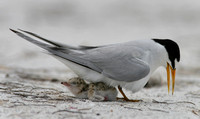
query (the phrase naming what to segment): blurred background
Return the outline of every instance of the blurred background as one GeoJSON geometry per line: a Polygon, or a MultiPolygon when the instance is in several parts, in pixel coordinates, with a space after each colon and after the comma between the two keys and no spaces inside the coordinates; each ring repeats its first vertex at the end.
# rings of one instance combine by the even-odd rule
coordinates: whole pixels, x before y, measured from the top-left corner
{"type": "Polygon", "coordinates": [[[179,64],[177,74],[198,75],[200,71],[200,26],[200,0],[166,0],[168,1],[154,0],[149,1],[143,0],[98,0],[48,0],[34,1],[20,0],[16,1],[10,0],[0,0],[0,66],[5,67],[37,68],[59,68],[63,69],[67,67],[52,57],[40,52],[42,50],[38,47],[28,42],[17,36],[8,29],[11,28],[16,29],[18,28],[33,32],[51,40],[73,45],[99,45],[115,43],[141,39],[160,38],[165,38],[172,39],[180,45],[181,51],[181,61],[179,64]]]}

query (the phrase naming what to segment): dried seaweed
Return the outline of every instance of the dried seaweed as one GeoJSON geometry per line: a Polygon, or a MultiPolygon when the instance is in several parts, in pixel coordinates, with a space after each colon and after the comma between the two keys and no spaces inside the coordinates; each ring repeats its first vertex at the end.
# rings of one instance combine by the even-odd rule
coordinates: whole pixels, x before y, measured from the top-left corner
{"type": "Polygon", "coordinates": [[[61,112],[66,112],[75,113],[84,114],[88,114],[85,112],[77,111],[67,110],[69,109],[65,109],[63,110],[59,110],[52,113],[53,114],[61,112]]]}
{"type": "Polygon", "coordinates": [[[156,103],[169,104],[173,104],[184,103],[188,103],[193,105],[197,105],[195,103],[188,101],[183,101],[171,102],[167,102],[161,101],[163,102],[154,100],[151,102],[156,103]]]}

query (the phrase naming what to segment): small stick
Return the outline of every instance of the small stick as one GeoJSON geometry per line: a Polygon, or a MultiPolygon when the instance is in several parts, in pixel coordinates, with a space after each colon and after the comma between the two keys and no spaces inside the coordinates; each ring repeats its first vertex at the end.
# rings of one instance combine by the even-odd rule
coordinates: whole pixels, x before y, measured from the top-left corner
{"type": "Polygon", "coordinates": [[[74,111],[69,110],[65,109],[66,110],[59,110],[52,113],[53,114],[60,112],[66,112],[75,113],[84,114],[88,114],[86,112],[74,111]]]}

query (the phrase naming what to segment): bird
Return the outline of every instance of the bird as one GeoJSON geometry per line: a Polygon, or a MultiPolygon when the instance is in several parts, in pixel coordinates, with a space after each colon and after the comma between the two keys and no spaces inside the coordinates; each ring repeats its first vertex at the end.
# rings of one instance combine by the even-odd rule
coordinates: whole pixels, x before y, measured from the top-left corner
{"type": "Polygon", "coordinates": [[[75,72],[78,76],[87,81],[92,82],[103,82],[108,85],[113,86],[117,86],[119,91],[122,95],[124,101],[134,102],[138,100],[132,100],[127,97],[122,89],[123,88],[131,91],[134,93],[142,89],[148,81],[151,75],[158,67],[162,66],[166,68],[167,75],[168,95],[170,91],[170,73],[172,76],[172,95],[174,94],[175,80],[176,69],[176,65],[180,60],[180,49],[177,43],[170,39],[160,39],[156,38],[140,40],[134,40],[120,43],[104,45],[100,46],[72,46],[60,43],[46,39],[34,33],[19,29],[17,30],[9,29],[24,39],[44,49],[51,55],[62,62],[75,72]],[[34,39],[37,38],[38,40],[34,39]]]}
{"type": "Polygon", "coordinates": [[[88,99],[94,101],[115,101],[117,99],[117,95],[118,93],[115,87],[109,86],[102,82],[91,83],[87,84],[84,80],[79,77],[75,77],[70,79],[66,82],[61,82],[61,84],[65,85],[75,97],[84,99],[88,99]]]}
{"type": "Polygon", "coordinates": [[[88,99],[95,101],[111,101],[120,100],[117,97],[118,93],[115,87],[111,86],[108,85],[102,82],[98,82],[94,83],[90,83],[89,86],[88,95],[88,99]]]}
{"type": "Polygon", "coordinates": [[[61,82],[61,84],[62,84],[68,88],[69,90],[75,97],[83,99],[87,99],[89,97],[87,96],[88,94],[89,85],[82,79],[78,77],[76,77],[74,78],[69,79],[67,82],[61,82]]]}

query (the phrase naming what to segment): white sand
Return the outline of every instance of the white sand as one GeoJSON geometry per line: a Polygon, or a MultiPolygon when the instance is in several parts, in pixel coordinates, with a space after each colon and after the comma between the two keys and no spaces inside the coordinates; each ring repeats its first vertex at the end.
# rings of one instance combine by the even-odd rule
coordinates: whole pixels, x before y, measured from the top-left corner
{"type": "MultiPolygon", "coordinates": [[[[200,95],[199,84],[199,80],[197,79],[187,78],[187,80],[182,79],[180,82],[180,77],[177,78],[175,94],[173,96],[167,93],[167,87],[166,83],[161,86],[152,88],[144,89],[137,93],[133,94],[128,91],[125,92],[129,98],[142,100],[143,101],[134,103],[130,102],[93,102],[89,100],[82,99],[78,99],[71,97],[72,95],[65,86],[61,85],[60,82],[65,79],[61,76],[59,74],[64,72],[64,70],[56,70],[40,69],[36,70],[20,69],[15,69],[5,68],[0,70],[0,91],[1,95],[0,100],[0,118],[33,118],[31,119],[39,118],[82,118],[86,119],[91,118],[91,119],[98,118],[114,118],[112,119],[121,118],[127,119],[136,118],[153,118],[151,119],[160,118],[199,118],[200,114],[199,107],[200,103],[199,102],[200,95]],[[48,75],[54,73],[54,75],[48,75]]],[[[65,76],[66,78],[69,72],[66,72],[65,76]]],[[[121,96],[119,93],[119,97],[121,96]]]]}
{"type": "Polygon", "coordinates": [[[128,1],[105,1],[107,0],[96,1],[88,0],[84,1],[80,0],[68,1],[45,0],[39,2],[35,1],[29,2],[25,0],[15,1],[8,0],[4,1],[0,1],[0,57],[0,118],[54,118],[82,118],[86,119],[103,118],[123,119],[134,118],[190,118],[200,118],[200,88],[200,63],[199,65],[200,58],[199,54],[200,34],[200,2],[196,0],[171,0],[165,1],[155,0],[148,2],[144,0],[128,1]],[[118,102],[92,102],[88,100],[82,100],[73,98],[66,88],[59,83],[75,75],[61,63],[48,55],[41,53],[39,48],[26,41],[23,40],[8,30],[10,28],[19,28],[31,31],[56,41],[76,45],[80,44],[91,45],[98,45],[128,41],[136,39],[155,38],[169,38],[175,40],[180,45],[181,51],[181,61],[177,66],[177,75],[175,93],[173,96],[167,93],[167,86],[166,82],[165,71],[161,69],[160,73],[164,82],[161,86],[145,89],[133,94],[126,90],[127,96],[132,99],[139,99],[144,101],[138,103],[118,102]]]}

